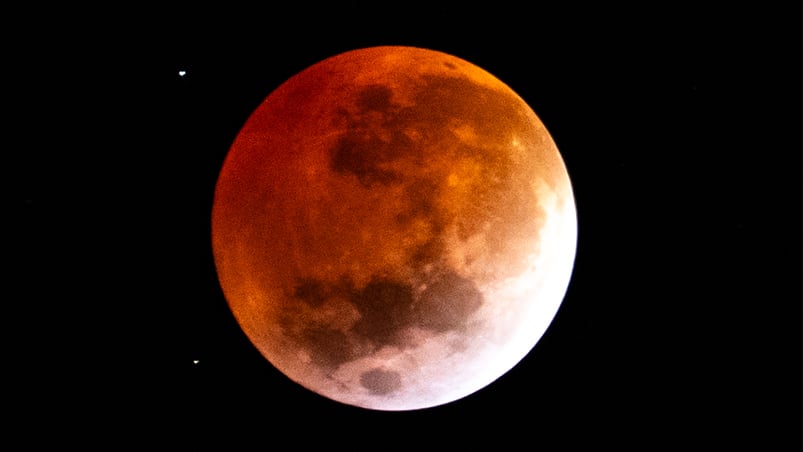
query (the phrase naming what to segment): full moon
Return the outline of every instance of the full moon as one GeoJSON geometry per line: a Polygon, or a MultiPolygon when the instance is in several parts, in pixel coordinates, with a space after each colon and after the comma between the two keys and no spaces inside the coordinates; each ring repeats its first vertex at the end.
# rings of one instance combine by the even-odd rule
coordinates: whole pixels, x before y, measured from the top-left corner
{"type": "Polygon", "coordinates": [[[577,230],[575,203],[568,172],[553,140],[533,110],[512,89],[488,72],[456,56],[421,48],[389,46],[348,51],[316,63],[283,83],[256,108],[232,143],[217,180],[212,211],[212,248],[219,281],[229,307],[245,335],[268,361],[290,379],[316,393],[342,403],[377,410],[411,410],[437,406],[468,396],[498,379],[531,351],[552,321],[566,293],[574,264],[577,230]]]}

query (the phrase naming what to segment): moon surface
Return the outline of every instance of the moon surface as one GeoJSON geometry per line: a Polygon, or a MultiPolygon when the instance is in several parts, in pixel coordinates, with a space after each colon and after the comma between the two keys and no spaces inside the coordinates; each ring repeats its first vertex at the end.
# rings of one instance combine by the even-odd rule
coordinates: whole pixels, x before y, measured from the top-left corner
{"type": "Polygon", "coordinates": [[[212,248],[221,287],[232,312],[247,337],[268,361],[292,380],[318,394],[346,404],[377,410],[411,410],[441,405],[477,392],[516,365],[535,345],[550,324],[566,292],[574,263],[577,227],[575,205],[567,170],[556,146],[540,119],[512,89],[484,70],[456,56],[420,48],[388,46],[348,51],[314,64],[283,83],[257,107],[234,140],[218,177],[212,211],[212,248]]]}

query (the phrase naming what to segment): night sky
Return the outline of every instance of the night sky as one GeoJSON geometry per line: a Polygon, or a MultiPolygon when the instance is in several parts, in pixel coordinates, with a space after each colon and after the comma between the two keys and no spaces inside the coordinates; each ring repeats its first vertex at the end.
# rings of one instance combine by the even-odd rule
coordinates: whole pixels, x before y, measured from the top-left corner
{"type": "MultiPolygon", "coordinates": [[[[461,4],[376,6],[366,1],[319,8],[311,5],[262,10],[130,11],[59,29],[28,49],[14,46],[7,53],[11,114],[6,132],[16,144],[6,151],[12,226],[9,299],[8,375],[24,401],[11,407],[21,425],[44,425],[69,443],[96,442],[101,429],[124,443],[178,444],[230,437],[272,450],[287,438],[306,446],[348,446],[360,450],[390,445],[554,449],[602,447],[649,450],[658,445],[714,447],[753,443],[768,450],[799,449],[801,434],[801,198],[801,66],[799,6],[788,11],[702,10],[696,6],[626,8],[603,5],[468,6],[461,4]],[[501,79],[531,106],[554,138],[572,179],[579,220],[578,250],[572,280],[560,311],[538,345],[518,366],[478,393],[444,406],[413,412],[373,412],[329,401],[296,385],[271,366],[248,341],[229,311],[216,278],[209,236],[213,187],[229,146],[254,108],[288,77],[325,58],[355,48],[391,44],[432,48],[466,59],[501,79]]],[[[16,39],[28,43],[46,25],[29,17],[32,25],[16,39]]]]}

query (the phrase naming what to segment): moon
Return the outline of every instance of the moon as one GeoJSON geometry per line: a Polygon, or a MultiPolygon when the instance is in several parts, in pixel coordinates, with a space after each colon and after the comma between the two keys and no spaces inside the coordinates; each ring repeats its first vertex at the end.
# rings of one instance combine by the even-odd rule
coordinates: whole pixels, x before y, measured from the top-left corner
{"type": "Polygon", "coordinates": [[[228,305],[245,335],[268,361],[290,379],[320,395],[348,405],[387,411],[413,410],[441,405],[466,397],[500,378],[531,351],[552,321],[566,293],[574,264],[577,230],[575,202],[567,169],[551,136],[531,108],[507,85],[478,66],[444,52],[412,47],[388,46],[353,50],[327,58],[296,74],[276,89],[252,113],[232,143],[216,182],[212,211],[212,248],[219,281],[228,305]]]}

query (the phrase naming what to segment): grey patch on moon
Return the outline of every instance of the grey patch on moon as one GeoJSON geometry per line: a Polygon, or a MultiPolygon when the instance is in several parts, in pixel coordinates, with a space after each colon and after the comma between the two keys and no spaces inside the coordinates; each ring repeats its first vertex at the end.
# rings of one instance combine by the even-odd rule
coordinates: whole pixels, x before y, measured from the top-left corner
{"type": "Polygon", "coordinates": [[[296,283],[293,295],[295,298],[307,304],[311,307],[317,307],[323,305],[329,295],[328,290],[321,281],[311,278],[299,278],[296,283]]]}
{"type": "Polygon", "coordinates": [[[409,346],[403,332],[409,327],[417,325],[413,310],[414,298],[412,285],[385,278],[373,277],[364,288],[356,288],[350,279],[345,276],[335,283],[319,280],[312,278],[298,278],[290,300],[298,300],[313,309],[324,309],[326,305],[334,300],[347,300],[358,312],[360,317],[347,331],[324,325],[304,324],[304,320],[297,317],[297,311],[290,309],[280,319],[284,333],[308,353],[312,362],[325,369],[330,370],[346,362],[363,357],[384,346],[390,345],[402,348],[409,346]]]}
{"type": "MultiPolygon", "coordinates": [[[[482,136],[484,142],[495,143],[506,142],[512,130],[526,125],[527,117],[511,114],[511,105],[518,105],[518,100],[505,93],[481,86],[464,77],[436,76],[422,76],[422,85],[415,90],[412,105],[406,107],[392,101],[392,88],[379,84],[367,86],[358,93],[355,102],[356,111],[352,112],[342,109],[337,112],[337,123],[345,125],[346,132],[339,138],[331,150],[330,168],[340,174],[351,174],[357,177],[360,183],[368,188],[377,184],[386,185],[400,181],[403,176],[387,168],[388,164],[398,159],[411,158],[423,164],[427,157],[426,152],[428,147],[443,138],[435,133],[449,129],[449,124],[457,119],[467,123],[482,136]],[[405,131],[418,130],[422,136],[414,141],[405,131]],[[470,102],[466,98],[466,93],[472,93],[470,102]]],[[[481,146],[463,146],[458,154],[483,155],[494,168],[504,165],[504,153],[488,152],[481,146]]]]}
{"type": "Polygon", "coordinates": [[[348,297],[354,290],[353,285],[349,280],[344,280],[334,283],[306,277],[301,277],[296,279],[293,291],[287,299],[290,303],[282,312],[279,319],[283,334],[292,340],[302,350],[306,353],[312,363],[325,371],[330,372],[342,364],[362,357],[360,350],[349,331],[344,328],[339,328],[335,325],[317,323],[305,320],[299,316],[304,312],[293,306],[293,302],[299,302],[314,310],[323,309],[334,300],[348,297]]]}
{"type": "Polygon", "coordinates": [[[351,300],[359,312],[361,316],[352,331],[368,339],[378,348],[386,345],[405,346],[404,340],[400,334],[405,328],[414,324],[413,311],[413,289],[410,285],[387,279],[374,278],[367,284],[365,288],[352,294],[351,300]]]}
{"type": "Polygon", "coordinates": [[[391,101],[392,91],[388,86],[378,84],[369,86],[363,89],[358,96],[356,103],[361,112],[374,111],[384,112],[389,109],[393,105],[391,101]]]}
{"type": "Polygon", "coordinates": [[[471,314],[478,310],[484,300],[484,296],[477,288],[474,282],[459,275],[451,270],[447,270],[430,283],[416,300],[415,310],[419,326],[438,333],[454,330],[463,330],[466,326],[471,314]]]}
{"type": "Polygon", "coordinates": [[[289,312],[282,320],[285,334],[293,339],[308,355],[312,363],[328,372],[347,362],[358,359],[386,346],[394,346],[402,349],[413,347],[405,333],[410,328],[418,328],[439,334],[451,331],[465,331],[471,316],[482,304],[484,299],[474,282],[448,269],[427,277],[426,289],[416,293],[410,284],[385,278],[374,277],[364,288],[358,289],[348,282],[332,283],[309,278],[298,278],[294,296],[314,309],[321,308],[333,298],[346,299],[356,308],[360,316],[359,320],[347,331],[324,325],[310,324],[298,329],[299,321],[289,312]],[[368,343],[369,347],[359,346],[368,343]]]}
{"type": "Polygon", "coordinates": [[[446,270],[432,278],[420,294],[415,294],[411,285],[385,279],[374,279],[363,289],[354,293],[351,299],[361,315],[360,320],[354,325],[353,332],[370,341],[377,349],[389,345],[404,348],[411,346],[404,337],[404,331],[411,327],[421,328],[438,334],[450,331],[464,331],[472,314],[482,305],[484,298],[473,281],[467,279],[450,270],[446,270]]]}
{"type": "Polygon", "coordinates": [[[310,327],[303,330],[298,339],[302,341],[305,349],[309,355],[310,359],[317,367],[329,372],[333,371],[342,364],[351,361],[360,357],[356,348],[350,342],[348,336],[345,332],[336,329],[325,327],[310,327]]]}
{"type": "MultiPolygon", "coordinates": [[[[464,77],[428,75],[421,77],[421,85],[416,88],[411,105],[405,106],[393,101],[393,92],[390,87],[379,84],[367,86],[358,93],[355,100],[356,111],[338,110],[336,122],[345,126],[346,131],[338,140],[330,151],[330,168],[340,174],[351,174],[357,177],[360,183],[369,188],[377,184],[386,185],[399,182],[403,176],[387,168],[388,164],[403,158],[425,163],[429,148],[444,138],[438,134],[448,128],[455,119],[469,123],[487,143],[501,143],[506,141],[513,130],[527,124],[527,117],[512,114],[510,106],[519,104],[519,100],[508,94],[479,85],[464,77]],[[416,139],[411,138],[408,133],[414,129],[420,136],[416,139]],[[471,93],[471,99],[467,100],[466,93],[471,93]]],[[[495,168],[504,163],[504,153],[489,152],[481,146],[459,146],[457,152],[464,155],[483,155],[495,168]]]]}
{"type": "Polygon", "coordinates": [[[360,380],[360,384],[374,395],[386,395],[395,392],[401,388],[401,375],[397,372],[385,370],[378,368],[361,373],[360,380]]]}
{"type": "Polygon", "coordinates": [[[377,184],[387,185],[400,180],[400,175],[390,170],[384,169],[380,165],[387,160],[384,150],[388,147],[378,138],[372,134],[365,135],[353,133],[340,138],[334,148],[331,166],[334,171],[340,173],[350,173],[356,176],[361,184],[366,187],[371,187],[377,184]]]}
{"type": "Polygon", "coordinates": [[[402,181],[402,176],[386,166],[399,158],[407,157],[417,149],[413,141],[399,124],[401,106],[392,101],[392,91],[389,87],[377,84],[369,86],[360,91],[355,102],[358,111],[351,113],[344,109],[338,111],[337,122],[344,122],[346,131],[337,141],[331,150],[330,168],[338,174],[353,174],[362,185],[368,188],[377,185],[388,185],[402,181]]]}

